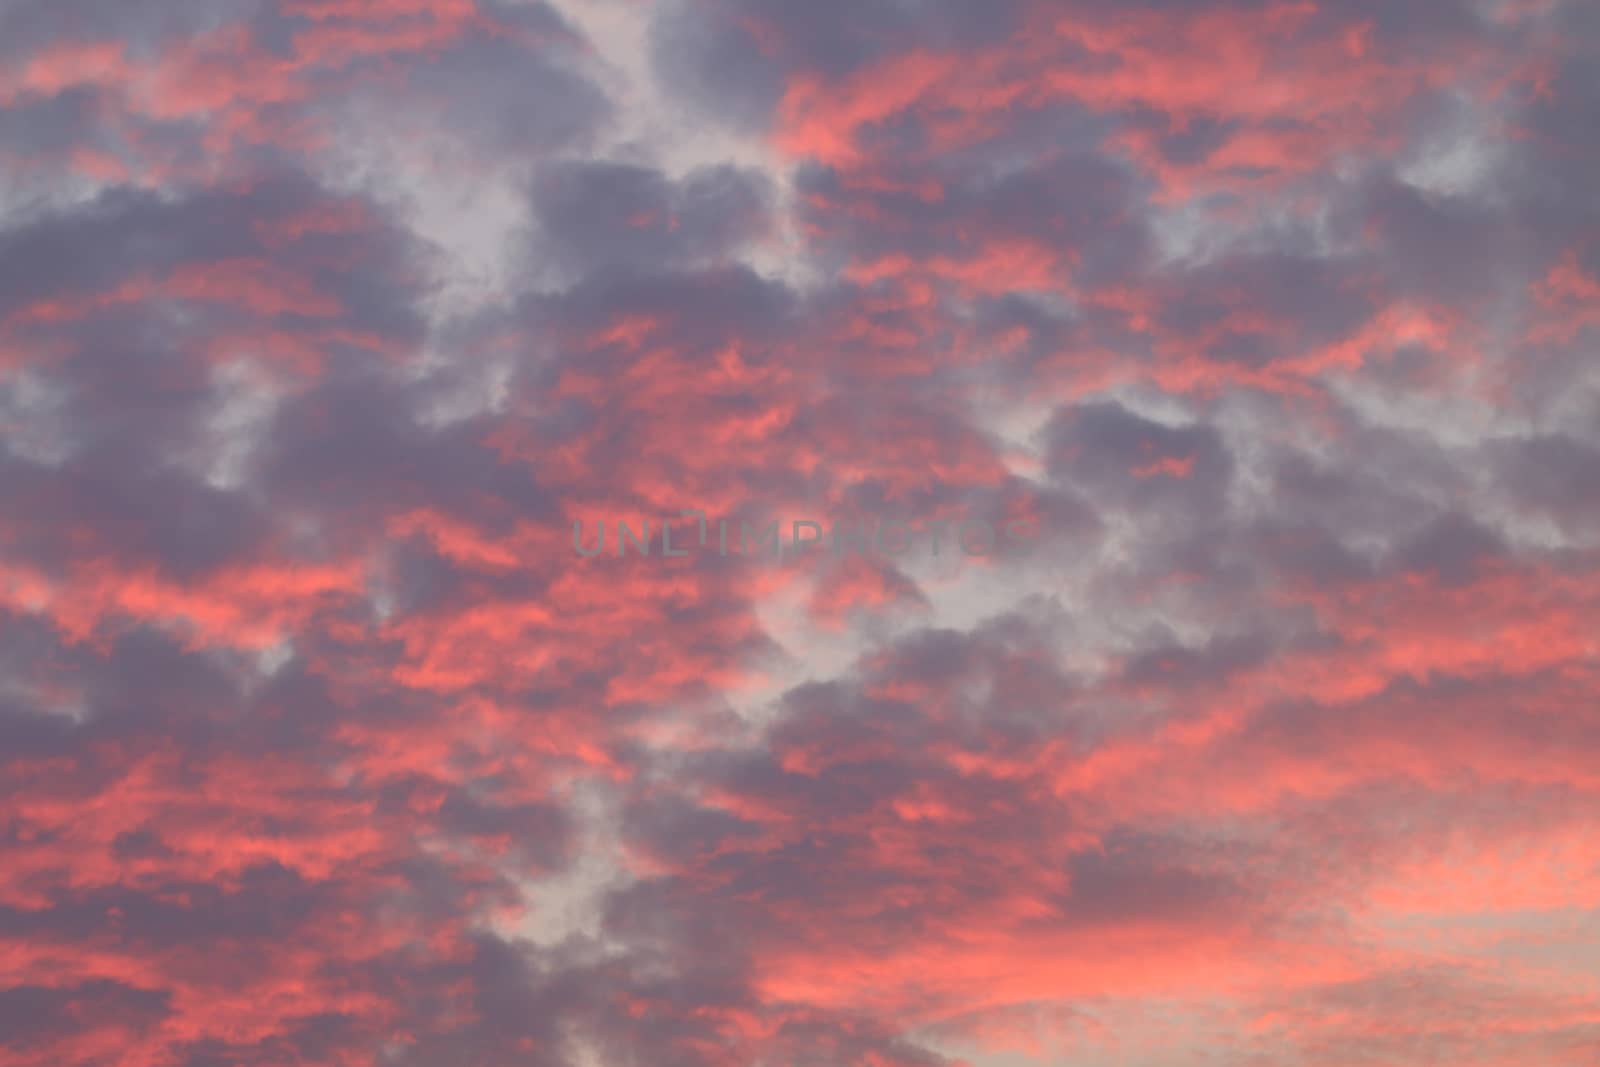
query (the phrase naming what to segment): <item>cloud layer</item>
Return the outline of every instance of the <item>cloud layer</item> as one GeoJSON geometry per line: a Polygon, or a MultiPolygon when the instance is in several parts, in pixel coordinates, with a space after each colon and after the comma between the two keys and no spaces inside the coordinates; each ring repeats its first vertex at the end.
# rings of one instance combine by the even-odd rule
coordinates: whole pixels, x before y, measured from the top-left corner
{"type": "Polygon", "coordinates": [[[1600,205],[1600,16],[1587,2],[772,0],[24,0],[0,6],[0,965],[0,1066],[827,1067],[1590,1065],[1600,1049],[1600,205]],[[686,508],[730,524],[1021,521],[1037,534],[1000,552],[803,553],[772,562],[698,547],[686,508]],[[653,528],[655,554],[574,553],[573,523],[653,528]],[[690,556],[660,556],[665,520],[690,556]]]}

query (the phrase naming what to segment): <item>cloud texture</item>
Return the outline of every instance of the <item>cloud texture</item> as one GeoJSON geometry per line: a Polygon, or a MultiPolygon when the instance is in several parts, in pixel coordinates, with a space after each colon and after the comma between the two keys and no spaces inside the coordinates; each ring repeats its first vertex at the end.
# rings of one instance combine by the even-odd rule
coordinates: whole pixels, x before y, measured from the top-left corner
{"type": "Polygon", "coordinates": [[[8,0],[0,10],[0,1057],[2,1067],[834,1067],[1591,1066],[1600,1054],[1600,10],[1584,0],[551,0],[8,0]],[[773,561],[698,548],[689,508],[718,524],[1016,521],[1034,535],[981,558],[922,536],[904,553],[818,551],[773,561]],[[655,555],[573,552],[573,523],[653,527],[655,555]],[[661,558],[664,519],[691,554],[661,558]]]}

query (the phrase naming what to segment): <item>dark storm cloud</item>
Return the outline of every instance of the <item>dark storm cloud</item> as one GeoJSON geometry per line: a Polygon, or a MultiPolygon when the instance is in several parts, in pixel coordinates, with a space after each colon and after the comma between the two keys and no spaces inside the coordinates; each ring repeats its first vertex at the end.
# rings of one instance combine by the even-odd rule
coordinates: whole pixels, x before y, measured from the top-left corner
{"type": "MultiPolygon", "coordinates": [[[[207,462],[215,413],[223,398],[208,368],[216,336],[229,337],[228,355],[261,358],[318,347],[328,312],[318,301],[335,300],[343,335],[360,340],[322,344],[319,354],[352,359],[375,343],[403,352],[423,336],[415,302],[421,256],[416,245],[373,215],[353,214],[354,226],[339,232],[299,232],[300,220],[319,211],[370,212],[370,205],[331,197],[302,176],[280,174],[234,191],[208,191],[174,199],[129,192],[106,193],[84,208],[24,221],[0,234],[7,271],[0,279],[0,301],[23,316],[19,330],[37,332],[30,308],[63,306],[45,318],[53,337],[74,342],[60,357],[34,371],[59,397],[59,408],[41,415],[64,427],[65,460],[48,466],[13,454],[0,463],[0,480],[25,507],[11,517],[17,549],[57,566],[93,543],[103,557],[151,563],[187,579],[243,558],[256,557],[278,519],[253,495],[215,489],[171,462],[186,454],[197,467],[207,462]],[[60,530],[74,530],[75,542],[61,541],[60,530]]],[[[337,472],[340,454],[359,464],[360,427],[389,409],[349,402],[342,429],[352,446],[323,454],[307,473],[328,479],[337,472]]],[[[284,416],[280,449],[316,429],[295,424],[297,403],[284,416]]],[[[308,409],[326,410],[341,394],[333,388],[300,401],[308,409]]],[[[377,479],[376,470],[356,471],[354,476],[377,479]]]]}
{"type": "Polygon", "coordinates": [[[89,1015],[108,1029],[146,1031],[158,1025],[167,1014],[168,993],[142,989],[111,980],[99,980],[61,988],[48,986],[16,986],[0,992],[0,1046],[22,1054],[70,1041],[81,1034],[84,1016],[89,1015]]]}
{"type": "MultiPolygon", "coordinates": [[[[426,116],[428,125],[448,134],[471,138],[480,153],[519,160],[584,145],[613,115],[613,106],[585,66],[588,47],[581,34],[547,3],[491,3],[483,5],[493,28],[471,27],[430,61],[409,67],[399,94],[414,109],[413,118],[426,116]]],[[[381,54],[371,61],[378,66],[393,61],[381,54]]]]}
{"type": "Polygon", "coordinates": [[[1595,529],[1600,519],[1600,447],[1566,433],[1500,441],[1492,452],[1499,481],[1509,498],[1532,513],[1552,519],[1572,535],[1581,536],[1595,529]]]}
{"type": "Polygon", "coordinates": [[[882,0],[851,4],[836,0],[800,5],[768,0],[744,4],[718,3],[676,2],[664,5],[653,15],[650,40],[653,63],[664,83],[713,118],[748,126],[763,122],[781,98],[789,79],[799,72],[815,72],[827,77],[843,77],[888,53],[917,47],[938,48],[978,47],[1003,40],[1017,25],[1023,5],[1006,0],[920,0],[914,4],[882,0]]]}
{"type": "Polygon", "coordinates": [[[317,389],[280,407],[259,460],[260,485],[277,499],[335,519],[352,531],[368,530],[383,517],[417,507],[433,507],[471,516],[491,530],[518,521],[535,521],[552,516],[551,500],[541,487],[535,472],[522,465],[508,464],[483,442],[489,427],[467,419],[431,429],[421,421],[430,397],[426,387],[398,382],[375,367],[336,371],[317,389]]]}
{"type": "Polygon", "coordinates": [[[1245,252],[1220,256],[1196,268],[1174,272],[1157,314],[1159,323],[1206,361],[1257,367],[1350,336],[1371,313],[1373,302],[1353,265],[1326,258],[1313,252],[1310,233],[1280,236],[1281,245],[1269,251],[1245,252]],[[1294,334],[1287,335],[1282,331],[1258,332],[1253,325],[1263,317],[1272,322],[1294,322],[1294,334]]]}
{"type": "Polygon", "coordinates": [[[1113,402],[1098,402],[1059,409],[1043,433],[1051,474],[1064,482],[1093,492],[1095,501],[1135,508],[1172,506],[1197,515],[1223,507],[1233,472],[1233,459],[1218,430],[1203,424],[1172,426],[1140,416],[1113,402]]]}
{"type": "Polygon", "coordinates": [[[274,268],[337,299],[356,328],[416,338],[419,320],[411,301],[416,298],[423,248],[412,236],[382,222],[382,212],[360,201],[334,196],[301,173],[282,171],[260,175],[233,188],[204,189],[173,197],[118,187],[103,192],[85,206],[12,220],[0,233],[0,256],[7,268],[0,276],[0,311],[12,311],[33,301],[104,295],[118,283],[160,276],[180,266],[212,266],[239,258],[270,258],[274,268]],[[357,221],[343,232],[311,233],[298,240],[295,230],[300,216],[321,209],[367,212],[368,222],[357,221]],[[279,228],[291,242],[290,249],[272,239],[279,228]],[[357,263],[371,269],[350,270],[357,263]]]}
{"type": "Polygon", "coordinates": [[[0,50],[14,59],[43,52],[47,54],[52,47],[82,44],[85,39],[120,43],[137,53],[148,54],[177,39],[227,26],[260,8],[262,0],[57,0],[47,4],[7,3],[0,12],[0,50]]]}
{"type": "Polygon", "coordinates": [[[698,169],[675,182],[653,169],[625,164],[587,162],[556,165],[539,176],[533,194],[539,226],[538,255],[556,254],[561,262],[581,271],[610,266],[660,266],[673,263],[693,264],[725,258],[743,243],[761,236],[769,225],[770,192],[765,175],[725,166],[698,169]]]}
{"type": "Polygon", "coordinates": [[[895,168],[893,154],[886,160],[892,176],[896,170],[932,180],[940,195],[931,200],[916,182],[885,188],[853,186],[846,175],[826,167],[804,167],[796,177],[805,219],[820,231],[819,249],[869,261],[888,254],[966,259],[973,253],[975,236],[986,242],[1024,241],[1071,255],[1085,281],[1099,282],[1125,276],[1142,265],[1151,247],[1139,185],[1126,168],[1103,156],[1060,150],[1036,154],[1024,164],[1000,168],[981,155],[964,166],[958,154],[943,155],[933,166],[895,168]]]}

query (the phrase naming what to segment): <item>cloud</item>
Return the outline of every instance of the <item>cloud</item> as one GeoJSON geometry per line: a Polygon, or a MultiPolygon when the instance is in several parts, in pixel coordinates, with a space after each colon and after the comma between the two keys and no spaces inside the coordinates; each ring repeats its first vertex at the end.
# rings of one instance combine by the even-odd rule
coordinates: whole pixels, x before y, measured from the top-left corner
{"type": "Polygon", "coordinates": [[[1594,1057],[1596,739],[1597,431],[1594,15],[1576,1],[1417,5],[1151,0],[1128,3],[546,3],[341,0],[161,4],[10,3],[0,25],[0,621],[0,1060],[9,1065],[383,1064],[988,1067],[1002,1063],[1590,1063],[1594,1057]],[[716,523],[1028,522],[1033,536],[981,560],[954,549],[753,559],[698,546],[688,508],[716,523]],[[571,528],[669,522],[690,556],[573,552],[571,528]]]}

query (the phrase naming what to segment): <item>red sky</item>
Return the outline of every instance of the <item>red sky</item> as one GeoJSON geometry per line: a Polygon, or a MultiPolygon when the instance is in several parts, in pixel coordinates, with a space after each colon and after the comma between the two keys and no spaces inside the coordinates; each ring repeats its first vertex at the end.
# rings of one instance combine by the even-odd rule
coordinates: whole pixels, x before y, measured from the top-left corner
{"type": "Polygon", "coordinates": [[[1600,442],[1600,9],[1584,0],[553,0],[12,0],[0,22],[0,1067],[1587,1067],[1600,1061],[1600,442]],[[980,558],[920,536],[907,552],[717,553],[717,524],[977,521],[1033,531],[980,558]],[[653,555],[616,555],[616,522],[656,531],[653,555]],[[592,559],[572,550],[575,522],[614,538],[592,559]],[[661,558],[662,520],[689,556],[661,558]]]}

